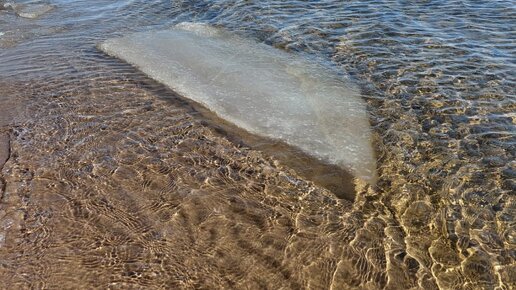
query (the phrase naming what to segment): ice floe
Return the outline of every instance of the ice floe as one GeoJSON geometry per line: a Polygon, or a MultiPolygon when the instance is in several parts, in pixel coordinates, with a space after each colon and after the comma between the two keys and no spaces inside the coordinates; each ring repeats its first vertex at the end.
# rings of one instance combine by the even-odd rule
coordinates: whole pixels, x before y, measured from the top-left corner
{"type": "Polygon", "coordinates": [[[355,176],[369,183],[376,183],[376,163],[371,140],[371,133],[365,104],[356,88],[330,69],[307,59],[227,32],[210,26],[193,23],[184,23],[168,30],[136,33],[119,38],[110,39],[100,44],[100,49],[135,66],[152,78],[168,86],[185,97],[203,105],[221,117],[250,132],[286,142],[323,161],[340,166],[348,170],[355,176]]]}

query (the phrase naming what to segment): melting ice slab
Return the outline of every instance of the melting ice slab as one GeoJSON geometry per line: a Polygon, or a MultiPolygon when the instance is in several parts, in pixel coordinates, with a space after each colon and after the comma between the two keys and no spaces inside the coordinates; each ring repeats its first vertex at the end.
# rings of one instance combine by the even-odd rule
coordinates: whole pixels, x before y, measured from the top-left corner
{"type": "Polygon", "coordinates": [[[286,52],[242,38],[212,27],[199,24],[181,24],[172,29],[163,31],[138,33],[106,41],[99,46],[105,52],[136,66],[150,77],[168,86],[185,97],[203,105],[221,117],[250,132],[286,142],[323,161],[341,166],[357,177],[369,183],[376,183],[376,164],[372,147],[369,123],[364,103],[353,86],[344,82],[342,78],[321,66],[286,52]]]}
{"type": "MultiPolygon", "coordinates": [[[[8,2],[2,5],[5,8],[10,8],[14,10],[18,16],[32,19],[37,18],[42,15],[54,9],[54,6],[47,4],[36,4],[32,3],[24,4],[19,4],[8,2]]],[[[0,6],[2,6],[1,0],[0,2],[0,6]]],[[[1,9],[3,7],[0,7],[0,11],[1,9]]]]}

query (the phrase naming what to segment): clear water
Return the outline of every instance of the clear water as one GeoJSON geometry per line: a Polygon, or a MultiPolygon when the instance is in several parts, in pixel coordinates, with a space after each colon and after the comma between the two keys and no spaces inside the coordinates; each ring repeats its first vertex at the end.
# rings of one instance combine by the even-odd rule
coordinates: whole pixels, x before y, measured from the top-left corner
{"type": "Polygon", "coordinates": [[[514,219],[516,208],[516,142],[515,45],[516,9],[513,1],[116,1],[50,1],[56,8],[34,20],[19,18],[11,11],[0,11],[0,78],[1,131],[10,133],[10,158],[2,169],[0,276],[11,289],[22,287],[51,288],[55,286],[190,288],[336,288],[510,289],[516,285],[516,230],[514,219]],[[203,120],[203,116],[168,91],[129,66],[104,55],[95,48],[103,40],[133,32],[164,29],[185,21],[219,26],[247,38],[322,62],[350,75],[360,87],[369,112],[377,154],[378,180],[376,187],[358,186],[355,201],[346,201],[313,184],[264,153],[236,145],[203,120]]]}

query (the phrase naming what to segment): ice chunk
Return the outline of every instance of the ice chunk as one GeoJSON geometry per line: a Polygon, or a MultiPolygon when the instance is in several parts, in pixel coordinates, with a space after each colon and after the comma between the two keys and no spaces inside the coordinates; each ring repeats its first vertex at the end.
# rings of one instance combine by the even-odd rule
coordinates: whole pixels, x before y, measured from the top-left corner
{"type": "Polygon", "coordinates": [[[54,9],[54,6],[47,4],[11,4],[11,6],[14,10],[18,16],[31,19],[37,18],[46,13],[54,9]]]}
{"type": "Polygon", "coordinates": [[[168,86],[185,97],[203,105],[221,117],[250,132],[286,142],[323,161],[340,166],[348,170],[355,176],[369,183],[376,183],[376,163],[371,141],[371,134],[365,104],[355,88],[329,69],[300,57],[275,48],[233,35],[220,29],[204,25],[187,23],[165,31],[143,32],[108,40],[100,44],[100,49],[135,66],[152,78],[168,86]]]}

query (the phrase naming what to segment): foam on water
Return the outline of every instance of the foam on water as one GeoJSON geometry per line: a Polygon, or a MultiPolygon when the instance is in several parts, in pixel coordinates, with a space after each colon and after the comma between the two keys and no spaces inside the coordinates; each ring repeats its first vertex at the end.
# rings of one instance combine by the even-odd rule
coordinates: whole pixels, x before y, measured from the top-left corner
{"type": "Polygon", "coordinates": [[[283,141],[304,151],[324,161],[338,165],[349,170],[357,177],[372,184],[376,181],[375,159],[371,143],[369,123],[364,103],[353,86],[344,82],[340,76],[319,65],[280,50],[232,35],[227,32],[212,27],[188,23],[164,31],[137,33],[120,38],[107,40],[99,46],[105,52],[133,64],[149,76],[163,83],[184,96],[207,107],[221,117],[250,132],[283,141]]]}

